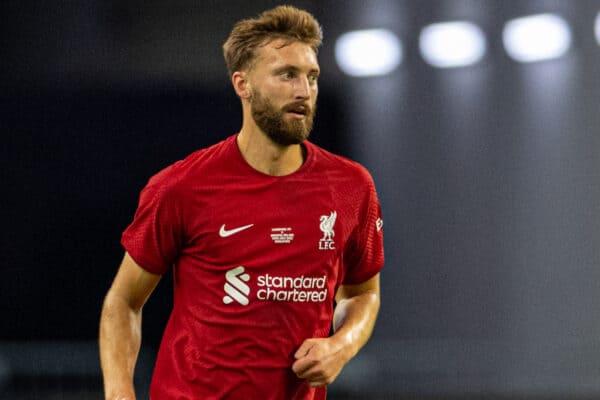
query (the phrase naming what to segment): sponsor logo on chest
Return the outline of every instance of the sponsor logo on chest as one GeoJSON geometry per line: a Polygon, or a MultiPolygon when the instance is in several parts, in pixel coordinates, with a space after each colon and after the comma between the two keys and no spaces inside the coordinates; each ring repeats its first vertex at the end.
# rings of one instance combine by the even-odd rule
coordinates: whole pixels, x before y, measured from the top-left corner
{"type": "MultiPolygon", "coordinates": [[[[256,300],[261,301],[296,302],[323,302],[328,298],[327,275],[319,276],[281,276],[268,274],[256,275],[256,300]]],[[[248,306],[251,289],[247,283],[251,280],[251,276],[245,272],[244,266],[238,266],[226,272],[225,277],[226,282],[223,287],[225,294],[222,300],[224,304],[230,304],[236,302],[244,306],[248,306]]]]}

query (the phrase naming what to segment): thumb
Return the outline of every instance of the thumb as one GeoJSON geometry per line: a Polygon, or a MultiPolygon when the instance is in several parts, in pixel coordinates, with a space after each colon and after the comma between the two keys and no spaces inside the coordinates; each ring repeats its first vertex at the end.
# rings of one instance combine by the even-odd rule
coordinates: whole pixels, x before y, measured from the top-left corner
{"type": "Polygon", "coordinates": [[[294,355],[295,358],[297,359],[301,358],[305,356],[309,353],[311,349],[314,345],[314,342],[310,339],[306,339],[300,346],[294,355]]]}

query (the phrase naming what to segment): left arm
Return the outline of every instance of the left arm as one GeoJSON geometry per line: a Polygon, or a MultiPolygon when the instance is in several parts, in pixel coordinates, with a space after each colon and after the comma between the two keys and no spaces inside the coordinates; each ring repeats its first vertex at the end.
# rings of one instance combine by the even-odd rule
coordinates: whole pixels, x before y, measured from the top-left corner
{"type": "Polygon", "coordinates": [[[333,321],[334,334],[328,338],[310,338],[304,341],[295,354],[296,360],[292,366],[293,370],[299,378],[308,380],[311,386],[325,386],[333,382],[347,362],[365,345],[372,333],[379,309],[380,303],[379,274],[362,283],[354,285],[344,285],[340,287],[336,295],[337,305],[334,312],[333,321]]]}

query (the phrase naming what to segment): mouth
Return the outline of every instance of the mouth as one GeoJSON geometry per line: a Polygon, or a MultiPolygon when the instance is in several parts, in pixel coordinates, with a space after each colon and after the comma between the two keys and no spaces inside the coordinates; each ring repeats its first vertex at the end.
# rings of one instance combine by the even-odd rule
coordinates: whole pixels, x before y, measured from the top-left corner
{"type": "Polygon", "coordinates": [[[285,108],[286,115],[287,114],[293,118],[296,118],[301,119],[305,117],[310,113],[310,109],[307,106],[299,104],[301,105],[293,105],[285,108]]]}

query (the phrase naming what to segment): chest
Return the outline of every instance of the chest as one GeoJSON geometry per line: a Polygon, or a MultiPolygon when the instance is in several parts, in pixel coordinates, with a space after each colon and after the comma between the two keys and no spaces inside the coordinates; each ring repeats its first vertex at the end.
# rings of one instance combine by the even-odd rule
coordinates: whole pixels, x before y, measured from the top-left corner
{"type": "Polygon", "coordinates": [[[187,252],[216,268],[228,268],[232,265],[240,265],[284,268],[301,260],[304,265],[313,265],[317,268],[334,265],[338,262],[353,231],[358,224],[355,206],[345,197],[338,196],[336,186],[317,182],[289,181],[284,183],[279,181],[253,182],[233,179],[213,188],[199,188],[191,192],[186,221],[187,252]]]}

